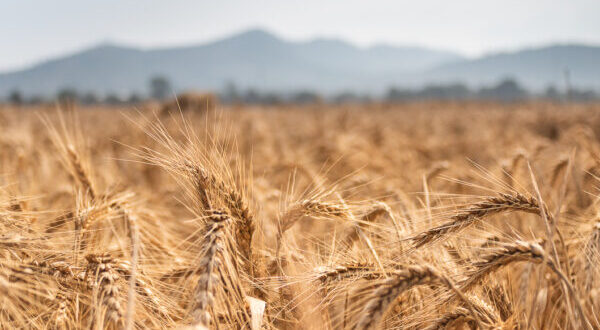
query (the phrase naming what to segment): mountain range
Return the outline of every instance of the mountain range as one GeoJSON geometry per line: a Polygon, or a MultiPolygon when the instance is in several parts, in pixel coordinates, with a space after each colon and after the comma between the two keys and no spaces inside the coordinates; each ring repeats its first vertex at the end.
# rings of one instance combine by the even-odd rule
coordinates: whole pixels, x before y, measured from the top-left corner
{"type": "Polygon", "coordinates": [[[576,87],[600,89],[600,47],[572,44],[553,45],[510,52],[485,55],[478,58],[467,58],[455,52],[417,47],[402,47],[382,44],[361,48],[339,39],[317,39],[305,42],[290,42],[263,30],[255,29],[212,42],[192,46],[156,49],[143,49],[113,44],[102,44],[74,54],[42,62],[22,70],[0,73],[0,95],[6,95],[13,90],[18,90],[27,95],[51,96],[61,89],[70,88],[83,92],[128,94],[133,92],[144,93],[152,76],[162,76],[168,79],[176,91],[189,89],[220,90],[230,83],[242,89],[249,88],[270,91],[285,91],[308,89],[328,93],[348,90],[370,92],[380,92],[390,86],[417,87],[427,84],[439,84],[461,82],[474,87],[489,85],[508,77],[514,78],[526,87],[535,90],[540,90],[551,84],[560,86],[564,84],[565,71],[568,70],[571,84],[576,87]]]}

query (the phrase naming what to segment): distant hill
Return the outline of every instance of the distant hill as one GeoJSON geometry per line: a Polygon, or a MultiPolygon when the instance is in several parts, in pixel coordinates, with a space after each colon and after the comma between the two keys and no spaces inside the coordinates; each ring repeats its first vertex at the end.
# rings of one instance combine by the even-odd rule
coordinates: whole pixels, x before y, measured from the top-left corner
{"type": "Polygon", "coordinates": [[[515,78],[520,83],[532,89],[541,89],[551,84],[558,86],[565,86],[565,70],[569,73],[571,84],[578,87],[589,88],[600,90],[600,47],[577,45],[553,45],[553,46],[524,50],[511,53],[494,54],[477,59],[445,64],[422,73],[418,79],[422,81],[430,81],[438,83],[460,81],[475,86],[487,85],[495,83],[500,79],[507,77],[515,78]]]}
{"type": "Polygon", "coordinates": [[[415,47],[397,47],[382,45],[366,48],[360,48],[340,40],[320,39],[308,42],[288,42],[262,30],[251,30],[231,37],[202,45],[164,49],[144,50],[108,44],[98,46],[76,54],[44,62],[27,69],[0,75],[0,95],[17,88],[26,94],[54,95],[61,88],[75,88],[80,91],[93,91],[97,93],[117,92],[123,94],[134,91],[141,92],[146,91],[148,80],[155,75],[164,75],[179,89],[221,89],[228,82],[233,82],[241,88],[254,87],[260,89],[286,90],[304,88],[331,91],[347,88],[366,88],[372,82],[388,76],[392,77],[409,72],[415,72],[440,64],[460,60],[461,56],[455,53],[415,47]]]}
{"type": "Polygon", "coordinates": [[[159,75],[167,77],[176,90],[193,89],[221,89],[230,81],[241,89],[250,87],[262,90],[282,91],[309,89],[327,93],[345,90],[380,92],[391,85],[413,87],[425,84],[462,81],[474,86],[494,83],[505,77],[515,77],[527,87],[539,89],[550,83],[562,85],[564,68],[569,68],[573,85],[600,89],[600,48],[580,45],[562,45],[487,56],[476,59],[467,59],[456,53],[417,47],[398,47],[383,44],[363,49],[337,39],[321,39],[305,42],[289,42],[262,30],[252,30],[223,39],[197,46],[145,50],[110,44],[105,44],[74,54],[40,63],[28,69],[0,74],[0,97],[16,88],[26,95],[53,95],[63,88],[73,88],[81,92],[91,91],[98,94],[115,93],[125,95],[134,92],[145,93],[150,78],[159,75]]]}

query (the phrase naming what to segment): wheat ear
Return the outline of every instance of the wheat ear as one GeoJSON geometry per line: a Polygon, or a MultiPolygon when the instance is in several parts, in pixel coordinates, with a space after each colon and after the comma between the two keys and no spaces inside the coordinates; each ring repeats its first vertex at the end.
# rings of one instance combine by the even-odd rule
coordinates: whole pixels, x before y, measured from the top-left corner
{"type": "Polygon", "coordinates": [[[195,185],[196,193],[204,209],[212,209],[212,203],[209,198],[208,191],[213,188],[219,195],[223,197],[223,201],[235,219],[234,227],[235,241],[238,247],[238,251],[244,259],[244,268],[248,274],[252,274],[252,239],[255,229],[255,224],[254,217],[245,198],[238,191],[227,186],[225,182],[202,167],[197,165],[192,165],[188,163],[185,168],[190,175],[195,185]]]}
{"type": "Polygon", "coordinates": [[[79,156],[72,145],[68,145],[67,150],[70,162],[72,166],[74,173],[74,178],[80,183],[84,190],[88,193],[92,200],[94,200],[96,196],[96,193],[93,186],[89,175],[83,166],[79,157],[79,156]]]}
{"type": "Polygon", "coordinates": [[[584,249],[585,263],[584,270],[585,268],[585,289],[587,293],[592,289],[594,281],[594,276],[597,265],[598,257],[599,252],[600,254],[600,222],[595,222],[592,232],[586,244],[584,249]]]}
{"type": "Polygon", "coordinates": [[[522,211],[536,214],[540,213],[540,207],[538,201],[532,197],[527,197],[519,193],[512,195],[503,193],[498,196],[490,197],[483,201],[473,204],[467,208],[460,211],[455,215],[451,217],[450,221],[442,225],[428,230],[413,237],[413,243],[416,248],[420,247],[441,237],[461,230],[473,224],[483,218],[490,215],[508,211],[522,211]]]}
{"type": "Polygon", "coordinates": [[[96,306],[93,322],[94,324],[100,316],[104,316],[103,320],[104,324],[111,324],[115,326],[122,326],[123,319],[122,318],[123,315],[119,298],[119,289],[116,283],[119,277],[112,264],[113,260],[109,255],[105,254],[98,255],[94,254],[86,255],[86,260],[88,261],[88,265],[86,273],[86,277],[90,280],[90,286],[97,290],[97,297],[103,310],[99,310],[96,306]],[[90,279],[90,275],[95,277],[90,279]]]}
{"type": "Polygon", "coordinates": [[[515,262],[526,261],[537,263],[542,262],[545,254],[541,245],[536,242],[527,242],[518,240],[511,244],[508,244],[488,254],[483,256],[481,260],[472,264],[473,270],[468,279],[461,284],[462,289],[467,290],[483,280],[488,275],[515,262]]]}
{"type": "Polygon", "coordinates": [[[431,267],[427,266],[410,266],[400,271],[396,272],[388,279],[383,282],[373,293],[370,299],[362,310],[360,317],[354,328],[356,330],[364,330],[372,328],[376,326],[385,314],[391,303],[402,293],[416,286],[429,284],[438,283],[442,280],[442,276],[435,270],[431,267]]]}
{"type": "Polygon", "coordinates": [[[433,330],[446,329],[450,325],[455,322],[460,321],[464,324],[474,320],[470,317],[469,313],[465,308],[460,307],[455,310],[442,316],[441,318],[436,319],[434,323],[424,329],[425,330],[433,330]]]}
{"type": "Polygon", "coordinates": [[[276,260],[280,260],[280,253],[281,245],[284,233],[291,228],[301,219],[306,216],[329,218],[329,217],[336,218],[345,218],[349,217],[348,210],[342,206],[332,203],[310,199],[307,199],[294,204],[284,212],[278,224],[278,228],[276,238],[276,260]]]}
{"type": "Polygon", "coordinates": [[[229,216],[224,212],[220,211],[211,211],[208,218],[207,229],[201,244],[205,249],[197,267],[203,271],[200,274],[195,293],[193,309],[191,312],[193,319],[193,326],[202,326],[208,328],[211,322],[210,310],[214,304],[214,297],[219,280],[219,269],[224,261],[223,261],[225,226],[230,220],[229,216]]]}
{"type": "Polygon", "coordinates": [[[514,262],[521,261],[527,261],[537,263],[545,262],[552,271],[556,274],[566,287],[566,291],[574,301],[576,311],[579,316],[582,327],[586,329],[590,327],[576,292],[572,284],[563,272],[559,269],[554,261],[548,257],[543,248],[539,243],[516,241],[516,242],[488,255],[484,256],[482,261],[474,264],[475,270],[473,274],[461,285],[461,289],[467,290],[477,283],[480,283],[483,278],[489,274],[514,262]]]}
{"type": "Polygon", "coordinates": [[[384,274],[378,271],[377,265],[356,263],[358,264],[354,264],[342,265],[334,267],[317,267],[314,271],[314,278],[320,281],[324,284],[335,281],[339,281],[351,278],[376,279],[384,277],[384,274]]]}

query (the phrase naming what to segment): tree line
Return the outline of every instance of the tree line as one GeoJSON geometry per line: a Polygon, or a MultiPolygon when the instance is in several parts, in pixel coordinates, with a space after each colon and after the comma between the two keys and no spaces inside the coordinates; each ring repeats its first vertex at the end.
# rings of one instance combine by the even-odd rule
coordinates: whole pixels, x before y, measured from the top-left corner
{"type": "MultiPolygon", "coordinates": [[[[250,88],[241,90],[232,83],[228,83],[222,90],[216,93],[220,101],[226,103],[263,104],[267,105],[280,104],[337,103],[403,102],[425,100],[447,100],[451,101],[472,100],[485,100],[503,102],[510,102],[535,99],[541,99],[556,102],[589,102],[600,101],[600,94],[592,90],[567,87],[562,89],[552,85],[548,86],[543,92],[530,92],[513,79],[505,79],[492,86],[473,89],[462,83],[440,84],[432,84],[419,88],[412,88],[390,87],[385,93],[377,95],[366,93],[358,93],[351,91],[342,92],[331,95],[324,95],[318,92],[310,90],[301,90],[290,92],[276,92],[262,91],[250,88]]],[[[106,104],[111,105],[134,104],[151,99],[158,100],[163,100],[174,96],[174,89],[167,78],[158,75],[148,81],[148,90],[145,94],[139,93],[132,93],[126,97],[110,93],[101,98],[92,92],[81,93],[72,88],[61,89],[52,99],[45,99],[41,97],[25,97],[16,89],[7,96],[6,101],[13,104],[33,104],[51,101],[67,102],[71,101],[83,104],[106,104]]]]}
{"type": "Polygon", "coordinates": [[[148,90],[146,93],[134,92],[125,97],[116,93],[109,93],[102,96],[90,91],[86,92],[82,92],[70,87],[60,89],[54,97],[30,96],[24,96],[22,92],[17,89],[12,90],[6,98],[6,101],[13,104],[37,104],[57,101],[60,102],[75,102],[88,105],[98,104],[113,105],[134,104],[151,99],[162,100],[174,95],[174,90],[168,79],[162,76],[157,76],[150,79],[148,83],[148,90]]]}

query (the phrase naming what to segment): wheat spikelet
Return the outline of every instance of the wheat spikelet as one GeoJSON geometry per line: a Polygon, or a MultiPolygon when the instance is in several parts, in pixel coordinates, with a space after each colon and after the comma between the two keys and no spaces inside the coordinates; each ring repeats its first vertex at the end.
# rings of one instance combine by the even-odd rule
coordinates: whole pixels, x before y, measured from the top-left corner
{"type": "Polygon", "coordinates": [[[195,185],[197,196],[203,208],[208,210],[212,208],[213,203],[210,200],[208,190],[213,189],[222,197],[224,202],[231,214],[235,219],[235,240],[239,248],[238,251],[244,259],[244,266],[248,274],[252,274],[252,238],[255,228],[254,217],[245,198],[236,190],[228,186],[225,182],[202,167],[197,165],[192,165],[188,162],[184,167],[190,175],[195,185]]]}
{"type": "Polygon", "coordinates": [[[323,266],[315,268],[313,277],[317,280],[324,284],[334,281],[339,281],[350,278],[355,278],[372,279],[381,278],[385,275],[378,271],[378,267],[375,265],[363,263],[358,263],[354,264],[341,265],[334,267],[325,267],[323,266]]]}
{"type": "Polygon", "coordinates": [[[74,177],[76,181],[80,183],[82,187],[89,195],[92,200],[94,200],[96,196],[96,193],[93,186],[89,176],[87,172],[84,168],[79,157],[78,153],[74,149],[73,145],[68,145],[67,148],[68,156],[74,172],[74,177]]]}
{"type": "Polygon", "coordinates": [[[52,314],[51,319],[51,324],[52,328],[57,329],[69,329],[69,323],[70,321],[68,309],[68,299],[64,294],[59,292],[54,299],[55,310],[52,314]]]}
{"type": "Polygon", "coordinates": [[[118,327],[123,325],[123,314],[121,308],[119,287],[116,282],[119,278],[119,276],[113,267],[113,259],[107,254],[89,254],[85,256],[88,263],[86,274],[90,287],[94,288],[97,293],[96,299],[98,300],[93,318],[93,324],[99,320],[102,320],[102,324],[118,327]]]}
{"type": "Polygon", "coordinates": [[[377,325],[385,314],[388,309],[390,304],[395,301],[400,294],[416,286],[441,284],[451,290],[459,300],[463,303],[478,326],[495,324],[498,320],[497,313],[488,305],[477,297],[474,299],[467,296],[446,276],[441,274],[439,271],[429,266],[422,266],[408,266],[400,270],[393,273],[391,278],[388,279],[372,292],[371,298],[367,303],[361,312],[361,315],[354,329],[368,329],[377,325]]]}
{"type": "Polygon", "coordinates": [[[131,264],[129,284],[127,305],[125,326],[128,330],[133,328],[135,304],[136,295],[135,294],[137,268],[139,253],[139,230],[137,222],[137,217],[128,209],[117,204],[120,212],[125,222],[129,239],[131,244],[131,264]]]}
{"type": "Polygon", "coordinates": [[[501,320],[505,320],[509,319],[511,315],[513,315],[515,310],[513,301],[512,297],[506,288],[502,285],[497,284],[490,288],[484,288],[486,296],[496,311],[498,311],[501,320]]]}
{"type": "Polygon", "coordinates": [[[359,330],[363,330],[371,328],[377,325],[387,310],[390,304],[402,293],[416,286],[440,282],[441,277],[436,270],[427,266],[410,266],[405,269],[393,274],[393,277],[387,280],[372,293],[371,298],[367,303],[361,312],[359,320],[354,329],[359,330]]]}
{"type": "Polygon", "coordinates": [[[280,235],[284,233],[288,230],[300,219],[305,216],[310,216],[328,218],[344,218],[348,217],[348,210],[338,204],[310,199],[306,199],[293,205],[282,215],[279,226],[280,235]]]}
{"type": "Polygon", "coordinates": [[[200,260],[198,266],[202,270],[196,288],[193,307],[191,314],[193,318],[193,325],[203,326],[209,328],[211,321],[210,310],[214,305],[214,294],[219,281],[218,272],[223,262],[222,257],[225,248],[223,244],[225,227],[230,219],[227,214],[221,211],[212,211],[207,221],[207,229],[201,245],[205,248],[203,255],[200,260]]]}
{"type": "Polygon", "coordinates": [[[278,226],[276,238],[276,258],[280,263],[280,251],[283,234],[301,219],[306,216],[320,217],[325,218],[349,218],[349,211],[344,207],[337,204],[311,199],[307,199],[300,202],[295,203],[283,214],[278,222],[278,226]]]}
{"type": "Polygon", "coordinates": [[[65,224],[70,220],[74,218],[74,215],[72,211],[68,211],[58,216],[49,223],[45,231],[45,233],[52,233],[57,232],[59,228],[65,224]]]}
{"type": "Polygon", "coordinates": [[[596,269],[596,264],[599,259],[600,251],[600,222],[596,222],[593,227],[592,232],[584,248],[585,264],[584,268],[585,274],[585,290],[589,292],[592,289],[594,281],[594,277],[596,269]]]}
{"type": "Polygon", "coordinates": [[[435,164],[427,171],[426,175],[426,179],[425,179],[428,184],[430,184],[431,180],[432,180],[443,172],[449,169],[450,165],[448,161],[442,161],[435,164]]]}
{"type": "Polygon", "coordinates": [[[392,220],[393,224],[399,233],[399,228],[397,228],[397,225],[390,209],[388,205],[382,202],[378,202],[370,210],[361,217],[360,221],[357,221],[358,229],[356,225],[348,229],[343,240],[344,243],[349,246],[359,238],[359,233],[358,228],[364,227],[368,223],[374,222],[377,218],[383,215],[387,214],[392,220]]]}
{"type": "Polygon", "coordinates": [[[63,261],[52,261],[54,262],[32,260],[27,263],[27,266],[31,269],[35,270],[43,274],[50,275],[54,277],[62,278],[75,277],[73,266],[63,261]]]}
{"type": "Polygon", "coordinates": [[[464,289],[468,289],[479,282],[488,275],[515,262],[524,261],[539,263],[544,260],[544,250],[538,242],[532,242],[516,241],[515,243],[506,245],[495,251],[482,257],[482,260],[471,265],[474,269],[467,280],[460,286],[464,289]]]}
{"type": "Polygon", "coordinates": [[[474,321],[467,309],[460,307],[455,310],[451,312],[446,314],[439,318],[432,324],[423,330],[433,330],[446,329],[450,325],[454,323],[459,321],[463,324],[468,323],[474,321]]]}
{"type": "Polygon", "coordinates": [[[147,281],[143,279],[138,276],[132,278],[133,271],[133,267],[131,262],[118,260],[113,260],[114,267],[119,274],[123,275],[124,278],[128,279],[131,287],[131,283],[134,282],[135,283],[134,287],[137,288],[138,293],[144,296],[149,299],[152,304],[152,308],[159,313],[165,315],[169,314],[167,309],[163,306],[162,301],[153,288],[147,281]]]}
{"type": "Polygon", "coordinates": [[[469,226],[487,216],[507,211],[521,211],[538,214],[540,210],[539,204],[535,198],[522,195],[517,193],[513,195],[503,194],[494,197],[490,197],[483,201],[471,205],[467,208],[460,211],[455,215],[451,217],[451,221],[437,227],[428,230],[419,234],[413,238],[413,242],[416,248],[420,247],[441,237],[449,234],[457,232],[469,226]]]}
{"type": "Polygon", "coordinates": [[[92,224],[96,223],[98,219],[103,217],[110,213],[110,209],[108,205],[100,204],[94,204],[89,207],[77,210],[77,215],[75,219],[75,239],[76,251],[86,250],[90,234],[92,234],[89,229],[92,224]]]}
{"type": "Polygon", "coordinates": [[[570,160],[569,157],[562,157],[556,164],[553,169],[552,172],[551,181],[551,185],[554,186],[556,182],[557,182],[560,175],[567,166],[568,165],[570,160]]]}
{"type": "Polygon", "coordinates": [[[552,259],[549,259],[541,245],[537,243],[525,242],[521,241],[517,241],[513,244],[509,245],[501,250],[495,252],[483,257],[483,260],[474,265],[475,269],[474,273],[462,284],[461,288],[467,290],[475,284],[480,282],[486,275],[510,264],[519,261],[527,261],[537,263],[545,262],[552,271],[556,274],[566,287],[566,294],[568,293],[575,302],[575,313],[579,315],[581,326],[587,329],[590,327],[576,292],[572,284],[552,259]]]}
{"type": "Polygon", "coordinates": [[[252,254],[252,237],[255,230],[255,226],[254,217],[245,198],[235,189],[222,189],[226,191],[226,204],[232,214],[237,220],[235,224],[235,239],[240,251],[245,259],[245,263],[251,266],[252,262],[251,258],[252,254]]]}
{"type": "Polygon", "coordinates": [[[196,196],[197,196],[203,209],[209,210],[212,209],[212,205],[209,199],[208,194],[208,189],[213,186],[217,186],[217,178],[211,175],[203,168],[199,166],[195,166],[190,163],[186,163],[186,166],[184,166],[191,179],[194,184],[196,196]]]}

